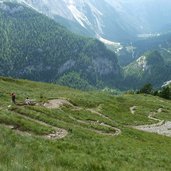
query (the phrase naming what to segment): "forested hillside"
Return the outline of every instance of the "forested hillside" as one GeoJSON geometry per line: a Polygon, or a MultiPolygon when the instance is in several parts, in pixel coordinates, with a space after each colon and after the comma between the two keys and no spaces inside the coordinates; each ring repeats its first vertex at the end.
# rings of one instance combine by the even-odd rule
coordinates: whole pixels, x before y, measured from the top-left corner
{"type": "Polygon", "coordinates": [[[123,66],[125,66],[137,59],[146,52],[149,51],[157,50],[162,53],[165,60],[167,61],[171,61],[171,32],[167,32],[160,35],[152,35],[148,37],[142,37],[138,40],[136,40],[130,43],[131,42],[124,43],[122,44],[122,48],[118,54],[119,58],[119,63],[123,66]]]}
{"type": "Polygon", "coordinates": [[[52,20],[38,13],[33,10],[19,4],[9,3],[0,3],[0,75],[10,76],[20,78],[24,78],[41,81],[52,82],[59,82],[65,85],[71,85],[66,76],[71,76],[72,84],[71,86],[77,88],[77,87],[86,89],[93,86],[102,87],[106,85],[114,87],[118,85],[118,79],[120,79],[120,68],[117,62],[117,59],[115,54],[107,49],[102,43],[97,40],[88,38],[81,37],[71,33],[61,26],[52,20]]]}
{"type": "Polygon", "coordinates": [[[147,52],[135,61],[126,67],[124,68],[125,76],[125,83],[127,86],[127,88],[130,87],[136,88],[141,86],[146,83],[150,83],[156,87],[158,87],[162,86],[162,83],[167,82],[165,81],[171,80],[171,64],[170,62],[166,62],[160,52],[156,51],[150,51],[152,52],[147,52]]]}
{"type": "MultiPolygon", "coordinates": [[[[146,83],[151,83],[156,87],[160,87],[163,83],[163,82],[171,80],[171,53],[170,49],[171,45],[170,33],[136,42],[130,47],[126,47],[135,58],[139,55],[139,58],[123,69],[125,70],[124,75],[118,63],[117,56],[112,52],[106,48],[104,44],[97,40],[92,38],[87,38],[73,34],[64,27],[56,23],[56,22],[28,7],[15,3],[4,2],[0,4],[0,75],[5,76],[11,76],[17,78],[23,78],[40,81],[53,82],[63,85],[85,90],[87,89],[108,87],[113,88],[126,89],[135,89],[139,88],[146,83]],[[154,50],[155,48],[158,51],[150,52],[145,52],[154,50]]],[[[126,59],[123,61],[129,60],[129,55],[126,55],[126,59]]]]}

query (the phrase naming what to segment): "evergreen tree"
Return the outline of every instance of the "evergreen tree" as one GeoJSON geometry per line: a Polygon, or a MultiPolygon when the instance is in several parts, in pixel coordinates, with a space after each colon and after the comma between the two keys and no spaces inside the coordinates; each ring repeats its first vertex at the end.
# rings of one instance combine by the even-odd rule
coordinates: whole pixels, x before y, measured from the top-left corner
{"type": "Polygon", "coordinates": [[[145,84],[140,90],[140,93],[151,94],[152,94],[153,90],[153,88],[152,84],[148,83],[149,84],[145,84]]]}
{"type": "Polygon", "coordinates": [[[167,85],[167,87],[163,87],[160,93],[160,97],[167,99],[171,99],[171,87],[170,89],[167,85]]]}

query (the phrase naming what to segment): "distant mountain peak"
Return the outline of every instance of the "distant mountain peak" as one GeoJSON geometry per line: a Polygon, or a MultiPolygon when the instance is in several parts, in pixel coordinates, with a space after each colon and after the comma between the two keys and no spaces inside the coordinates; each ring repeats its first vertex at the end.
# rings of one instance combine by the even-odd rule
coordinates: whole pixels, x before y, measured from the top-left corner
{"type": "Polygon", "coordinates": [[[126,41],[138,38],[138,35],[153,34],[159,33],[163,31],[169,31],[171,24],[169,18],[171,18],[171,14],[170,10],[171,2],[170,0],[165,0],[165,2],[162,0],[99,0],[38,0],[9,0],[7,1],[23,3],[52,18],[57,21],[66,26],[71,30],[78,33],[80,29],[82,33],[86,30],[89,35],[96,37],[97,34],[106,39],[114,41],[126,41]],[[72,27],[69,22],[77,24],[72,27]],[[64,18],[65,21],[60,21],[62,20],[59,16],[64,18]],[[66,20],[68,20],[69,24],[66,24],[66,20]]]}

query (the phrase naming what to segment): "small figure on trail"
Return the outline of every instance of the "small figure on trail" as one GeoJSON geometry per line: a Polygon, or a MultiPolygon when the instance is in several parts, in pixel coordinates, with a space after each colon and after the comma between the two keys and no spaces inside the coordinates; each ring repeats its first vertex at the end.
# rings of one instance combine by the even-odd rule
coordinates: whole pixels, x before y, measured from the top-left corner
{"type": "Polygon", "coordinates": [[[32,104],[31,103],[31,100],[27,97],[25,100],[25,104],[28,105],[32,104]]]}
{"type": "Polygon", "coordinates": [[[15,105],[16,103],[16,94],[14,93],[11,94],[12,101],[15,105]]]}

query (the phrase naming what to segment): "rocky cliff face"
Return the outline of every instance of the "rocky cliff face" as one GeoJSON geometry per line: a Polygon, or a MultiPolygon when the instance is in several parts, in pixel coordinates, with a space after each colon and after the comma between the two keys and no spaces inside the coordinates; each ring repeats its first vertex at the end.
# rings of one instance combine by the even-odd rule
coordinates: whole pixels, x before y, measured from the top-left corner
{"type": "Polygon", "coordinates": [[[137,0],[106,0],[120,15],[125,17],[125,19],[129,21],[133,26],[135,28],[138,30],[139,34],[150,33],[158,32],[167,31],[171,29],[171,23],[169,20],[170,16],[171,18],[171,13],[170,9],[171,5],[171,1],[169,0],[137,0]]]}
{"type": "MultiPolygon", "coordinates": [[[[104,0],[96,1],[98,0],[16,0],[17,2],[26,4],[27,5],[48,16],[56,20],[62,24],[66,26],[73,31],[78,32],[86,32],[91,36],[98,37],[102,37],[109,40],[126,40],[132,38],[134,34],[136,31],[131,25],[131,23],[127,22],[123,19],[116,9],[104,0]],[[61,18],[59,20],[59,17],[63,17],[61,18]],[[83,31],[78,31],[81,30],[83,31]]],[[[15,0],[10,0],[13,1],[15,0]]]]}
{"type": "Polygon", "coordinates": [[[171,16],[170,5],[171,7],[171,1],[169,0],[131,0],[69,0],[9,0],[12,1],[17,1],[26,4],[63,24],[73,31],[81,33],[85,32],[91,36],[102,37],[109,40],[117,41],[129,40],[141,35],[154,33],[158,32],[167,31],[171,28],[171,23],[169,19],[171,16]],[[58,18],[60,15],[64,20],[58,18]]]}

